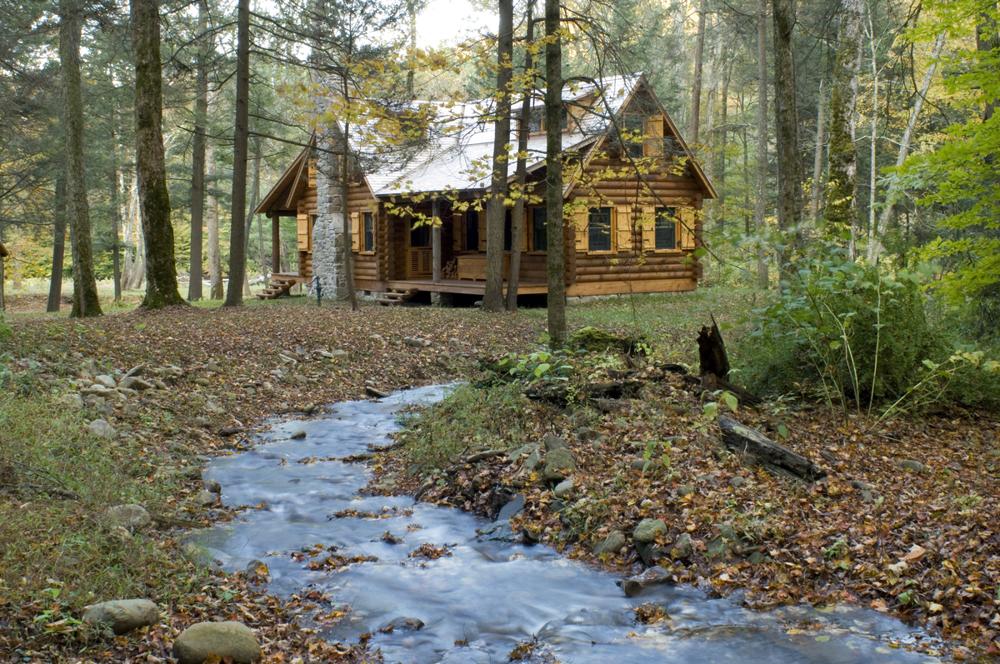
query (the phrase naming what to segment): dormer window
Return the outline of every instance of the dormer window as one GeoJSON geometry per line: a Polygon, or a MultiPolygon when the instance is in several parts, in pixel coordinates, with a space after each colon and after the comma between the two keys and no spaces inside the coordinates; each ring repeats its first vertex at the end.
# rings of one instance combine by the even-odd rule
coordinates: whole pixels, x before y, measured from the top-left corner
{"type": "MultiPolygon", "coordinates": [[[[528,126],[529,133],[535,134],[544,132],[546,130],[545,115],[545,110],[544,106],[536,106],[531,109],[529,113],[528,126]]],[[[561,111],[561,128],[564,132],[567,129],[569,120],[569,112],[564,102],[561,111]]]]}

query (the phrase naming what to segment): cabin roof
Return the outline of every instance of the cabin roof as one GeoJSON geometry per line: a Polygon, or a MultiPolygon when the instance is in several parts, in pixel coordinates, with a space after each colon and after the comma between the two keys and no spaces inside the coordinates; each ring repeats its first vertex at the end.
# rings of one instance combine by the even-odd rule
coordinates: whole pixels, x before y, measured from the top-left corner
{"type": "MultiPolygon", "coordinates": [[[[493,123],[481,119],[489,114],[490,100],[477,100],[455,105],[433,102],[419,102],[436,105],[427,143],[402,166],[388,161],[379,161],[363,173],[373,196],[380,197],[427,192],[457,191],[478,192],[489,188],[489,167],[493,146],[493,123]]],[[[562,97],[565,102],[589,99],[600,112],[585,113],[562,134],[563,149],[583,151],[597,147],[610,128],[608,115],[617,115],[631,100],[640,87],[649,88],[642,73],[604,78],[598,83],[581,83],[565,86],[562,97]]],[[[295,200],[307,181],[307,164],[310,148],[306,148],[289,167],[257,208],[257,212],[295,215],[295,200]]],[[[689,156],[694,176],[701,184],[706,197],[715,198],[715,191],[660,102],[655,100],[681,150],[689,156]]],[[[528,173],[544,166],[546,145],[545,133],[535,133],[529,136],[527,165],[528,173]]],[[[514,103],[510,144],[517,144],[517,118],[521,103],[514,103]]],[[[361,154],[371,147],[360,143],[356,133],[352,138],[352,149],[361,154]]],[[[533,98],[532,109],[544,107],[541,99],[533,98]]]]}

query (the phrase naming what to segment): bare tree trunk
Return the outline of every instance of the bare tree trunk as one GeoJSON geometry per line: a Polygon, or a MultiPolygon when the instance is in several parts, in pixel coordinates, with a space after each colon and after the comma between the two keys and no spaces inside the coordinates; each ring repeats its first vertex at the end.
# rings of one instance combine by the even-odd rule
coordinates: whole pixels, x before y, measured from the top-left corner
{"type": "Polygon", "coordinates": [[[46,312],[59,312],[61,304],[63,267],[64,263],[66,226],[67,205],[66,200],[66,182],[65,169],[61,169],[56,178],[54,220],[54,235],[50,284],[46,312]]]}
{"type": "MultiPolygon", "coordinates": [[[[245,235],[246,239],[245,254],[249,262],[250,250],[250,240],[252,227],[255,216],[255,210],[259,202],[260,182],[261,150],[260,139],[255,137],[253,143],[254,147],[253,154],[253,175],[251,180],[250,203],[247,213],[245,225],[246,229],[245,235]]],[[[244,297],[250,297],[252,294],[249,281],[249,269],[244,270],[243,290],[244,297]]]]}
{"type": "Polygon", "coordinates": [[[131,0],[132,39],[136,77],[135,113],[136,125],[136,151],[142,224],[145,238],[146,292],[141,306],[152,309],[185,303],[178,291],[169,198],[167,187],[162,131],[162,85],[161,78],[159,0],[131,0]]]}
{"type": "Polygon", "coordinates": [[[246,226],[244,222],[246,215],[246,199],[248,143],[249,62],[249,0],[237,0],[237,49],[233,171],[229,274],[228,288],[225,301],[225,306],[240,306],[242,302],[242,287],[246,266],[246,226]]]}
{"type": "Polygon", "coordinates": [[[121,244],[121,225],[119,193],[119,179],[117,155],[118,145],[115,130],[115,114],[112,109],[111,122],[112,127],[110,152],[111,164],[110,174],[111,178],[110,204],[111,208],[112,234],[112,257],[114,292],[114,302],[121,303],[122,295],[121,244]]]}
{"type": "Polygon", "coordinates": [[[84,164],[84,132],[82,87],[80,69],[80,45],[83,17],[83,10],[80,0],[61,0],[59,7],[60,18],[59,53],[62,71],[64,115],[67,153],[67,213],[69,220],[73,261],[74,292],[71,317],[99,316],[101,312],[94,272],[91,233],[84,164]]]}
{"type": "Polygon", "coordinates": [[[700,109],[701,101],[703,60],[706,26],[707,0],[701,0],[698,12],[698,25],[696,41],[691,106],[691,115],[689,119],[689,125],[688,138],[692,145],[697,146],[699,141],[700,121],[700,109]]]}
{"type": "Polygon", "coordinates": [[[507,148],[510,138],[510,116],[511,106],[510,87],[512,76],[513,32],[513,0],[499,0],[498,67],[496,80],[497,100],[495,117],[491,183],[486,213],[487,246],[485,291],[482,310],[495,312],[503,310],[503,273],[505,210],[504,202],[508,189],[508,153],[507,148]]]}
{"type": "Polygon", "coordinates": [[[791,260],[791,249],[800,245],[799,241],[801,214],[801,166],[798,139],[798,121],[796,101],[796,78],[792,40],[795,21],[795,0],[772,0],[772,10],[774,30],[775,74],[774,81],[779,204],[778,202],[778,224],[784,236],[779,249],[779,271],[787,273],[791,260]]]}
{"type": "Polygon", "coordinates": [[[814,227],[818,224],[823,187],[824,154],[825,143],[827,98],[825,91],[825,76],[821,79],[817,99],[817,113],[813,168],[811,188],[810,213],[811,221],[814,227]]]}
{"type": "MultiPolygon", "coordinates": [[[[417,35],[416,21],[417,17],[416,0],[407,0],[408,24],[409,58],[415,58],[417,43],[416,39],[417,35]]],[[[415,99],[415,63],[411,60],[408,64],[406,83],[407,87],[407,94],[409,99],[415,99]]]]}
{"type": "MultiPolygon", "coordinates": [[[[523,92],[524,96],[518,119],[517,132],[518,137],[515,175],[519,196],[516,201],[512,216],[512,233],[509,277],[506,298],[506,310],[513,312],[517,310],[521,256],[521,247],[525,233],[525,214],[526,208],[525,201],[526,163],[532,90],[534,86],[528,83],[523,92]]],[[[528,0],[526,11],[526,42],[524,72],[533,79],[533,61],[531,48],[534,37],[534,25],[533,20],[534,0],[528,0]]]]}
{"type": "Polygon", "coordinates": [[[208,0],[198,0],[198,32],[200,36],[196,67],[196,83],[194,111],[194,135],[192,141],[192,173],[190,193],[191,199],[190,221],[191,225],[190,272],[188,298],[191,302],[203,298],[203,281],[202,262],[205,190],[205,171],[208,105],[208,59],[211,49],[212,40],[208,30],[208,0]]]}
{"type": "Polygon", "coordinates": [[[726,217],[726,188],[725,184],[727,163],[726,152],[728,145],[728,112],[729,92],[732,70],[732,59],[724,57],[725,63],[719,108],[719,126],[717,130],[716,165],[714,169],[715,180],[718,191],[718,198],[716,204],[716,221],[720,230],[725,229],[726,217]]]}
{"type": "Polygon", "coordinates": [[[126,236],[129,245],[126,249],[124,282],[123,287],[127,290],[134,290],[143,287],[145,276],[144,239],[142,230],[137,177],[133,171],[129,191],[129,202],[127,208],[127,218],[126,236]]]}
{"type": "MultiPolygon", "coordinates": [[[[946,33],[942,32],[937,36],[931,53],[929,65],[925,73],[913,104],[908,122],[902,138],[900,142],[895,165],[898,170],[903,164],[908,155],[916,123],[934,75],[940,55],[946,39],[946,33]]],[[[868,246],[867,260],[873,263],[877,261],[883,248],[882,239],[887,231],[901,193],[899,178],[894,173],[890,180],[885,202],[880,217],[869,239],[868,246]]]]}
{"type": "Polygon", "coordinates": [[[214,187],[215,177],[215,166],[214,151],[210,145],[207,150],[206,165],[206,196],[207,200],[205,213],[208,238],[208,259],[210,286],[210,299],[219,300],[224,298],[224,286],[222,276],[222,261],[220,241],[219,214],[219,207],[214,187]]]}
{"type": "Polygon", "coordinates": [[[763,289],[769,288],[769,271],[764,237],[766,229],[765,224],[767,185],[767,145],[768,141],[767,120],[768,103],[767,98],[767,0],[759,0],[757,33],[758,59],[758,89],[757,130],[757,165],[755,210],[754,219],[756,232],[758,236],[758,257],[757,270],[758,286],[763,289]]]}
{"type": "Polygon", "coordinates": [[[547,316],[549,340],[551,348],[559,348],[564,345],[566,337],[566,292],[565,255],[566,247],[563,220],[562,132],[561,126],[563,80],[562,75],[562,49],[560,31],[560,0],[545,0],[545,32],[547,40],[545,48],[545,67],[546,89],[545,93],[546,143],[546,177],[545,181],[547,253],[547,316]]]}

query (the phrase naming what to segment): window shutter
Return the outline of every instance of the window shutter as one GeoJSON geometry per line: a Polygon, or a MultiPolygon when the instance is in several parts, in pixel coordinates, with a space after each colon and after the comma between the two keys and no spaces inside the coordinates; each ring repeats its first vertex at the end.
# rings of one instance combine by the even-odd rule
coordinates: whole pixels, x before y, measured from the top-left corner
{"type": "Polygon", "coordinates": [[[642,216],[639,222],[641,227],[642,243],[643,250],[655,250],[655,208],[647,206],[642,208],[642,216]]]}
{"type": "Polygon", "coordinates": [[[662,115],[657,115],[646,119],[644,130],[645,138],[644,143],[645,149],[644,156],[662,156],[663,152],[664,123],[662,115]]]}
{"type": "Polygon", "coordinates": [[[619,205],[615,207],[614,218],[615,245],[616,252],[631,252],[634,248],[633,244],[632,225],[632,210],[631,206],[625,205],[619,205]]]}
{"type": "Polygon", "coordinates": [[[680,218],[680,245],[682,249],[694,249],[696,245],[696,235],[697,211],[689,206],[681,209],[678,215],[680,218]]]}
{"type": "Polygon", "coordinates": [[[484,209],[479,212],[478,217],[478,249],[481,253],[486,251],[487,238],[486,217],[486,210],[484,205],[484,209]]]}
{"type": "Polygon", "coordinates": [[[523,213],[521,230],[520,247],[520,252],[528,252],[528,236],[532,228],[530,220],[531,220],[531,210],[527,205],[523,205],[523,213]]]}
{"type": "Polygon", "coordinates": [[[361,239],[360,218],[360,213],[356,211],[350,213],[351,240],[352,242],[352,251],[357,252],[360,250],[361,239]]]}
{"type": "Polygon", "coordinates": [[[587,234],[588,216],[588,208],[585,207],[573,213],[573,217],[575,236],[575,249],[579,252],[587,252],[589,243],[587,234]]]}
{"type": "Polygon", "coordinates": [[[465,231],[464,224],[464,213],[457,211],[453,211],[452,216],[453,251],[458,252],[464,248],[464,235],[465,231]]]}

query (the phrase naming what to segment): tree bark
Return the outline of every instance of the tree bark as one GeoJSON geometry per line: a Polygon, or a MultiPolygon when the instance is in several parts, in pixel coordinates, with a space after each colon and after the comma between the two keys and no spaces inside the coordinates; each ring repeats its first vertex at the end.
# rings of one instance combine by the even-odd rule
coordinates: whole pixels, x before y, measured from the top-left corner
{"type": "Polygon", "coordinates": [[[817,99],[817,110],[813,168],[811,187],[810,213],[811,221],[814,227],[818,224],[823,190],[824,151],[826,139],[826,120],[827,96],[825,92],[826,81],[825,77],[821,79],[817,99]]]}
{"type": "MultiPolygon", "coordinates": [[[[941,52],[945,42],[946,35],[943,31],[937,37],[932,51],[930,63],[925,73],[913,104],[908,122],[902,138],[900,142],[895,165],[898,170],[904,163],[908,155],[916,123],[934,75],[941,52]]],[[[898,176],[894,174],[890,180],[885,202],[878,222],[868,243],[868,261],[873,263],[877,261],[883,248],[882,239],[887,231],[888,227],[901,193],[898,176]]]]}
{"type": "Polygon", "coordinates": [[[768,166],[767,161],[767,145],[768,141],[767,120],[768,103],[767,98],[767,0],[759,0],[757,32],[758,62],[758,90],[757,133],[756,196],[754,220],[758,245],[757,279],[759,288],[766,290],[769,286],[769,271],[764,237],[766,229],[765,222],[768,166]]]}
{"type": "MultiPolygon", "coordinates": [[[[525,199],[526,165],[531,99],[534,86],[529,82],[523,91],[524,95],[517,124],[517,163],[515,171],[515,179],[519,196],[516,201],[512,216],[512,230],[510,268],[506,297],[506,309],[514,313],[517,309],[521,255],[521,248],[525,232],[525,216],[526,208],[525,199]]],[[[528,0],[526,11],[526,45],[524,59],[524,75],[533,81],[533,58],[530,50],[534,37],[534,24],[533,20],[534,0],[528,0]]]]}
{"type": "Polygon", "coordinates": [[[110,157],[111,161],[110,176],[111,184],[110,199],[112,230],[112,258],[114,293],[114,302],[119,303],[122,298],[121,240],[121,222],[119,192],[119,177],[117,155],[118,146],[115,128],[116,123],[114,111],[112,109],[111,120],[112,129],[111,136],[110,157]]]}
{"type": "Polygon", "coordinates": [[[511,106],[510,87],[512,76],[513,32],[513,0],[499,0],[499,20],[496,89],[496,103],[490,191],[486,211],[486,229],[487,235],[486,278],[483,311],[497,312],[503,310],[503,273],[505,210],[504,202],[508,191],[508,145],[510,138],[510,124],[511,106]]]}
{"type": "Polygon", "coordinates": [[[795,0],[772,0],[772,14],[774,29],[775,74],[774,79],[777,161],[778,171],[778,223],[783,235],[779,251],[779,271],[787,274],[791,260],[791,249],[800,245],[799,239],[801,216],[801,166],[798,137],[798,121],[796,101],[796,79],[793,48],[793,30],[795,23],[795,0]]]}
{"type": "Polygon", "coordinates": [[[856,225],[856,190],[857,158],[855,144],[855,121],[858,75],[860,64],[861,0],[843,0],[837,48],[830,92],[830,110],[829,167],[824,208],[824,221],[828,235],[836,237],[846,232],[853,233],[856,225]]]}
{"type": "Polygon", "coordinates": [[[140,206],[145,243],[146,291],[141,307],[152,309],[185,303],[178,291],[169,198],[167,187],[162,131],[162,76],[160,54],[159,0],[131,0],[132,42],[135,61],[135,94],[136,151],[140,206]]]}
{"type": "MultiPolygon", "coordinates": [[[[253,154],[253,175],[251,179],[250,202],[247,212],[245,224],[246,228],[245,234],[246,242],[245,252],[246,260],[249,261],[250,253],[250,241],[252,228],[255,217],[255,210],[259,202],[260,188],[261,148],[260,138],[255,138],[253,142],[254,147],[253,154]]],[[[249,280],[249,268],[244,270],[243,291],[244,297],[250,297],[252,293],[249,280]]]]}
{"type": "Polygon", "coordinates": [[[80,45],[83,17],[83,9],[80,0],[61,0],[59,6],[60,21],[59,44],[60,65],[62,70],[64,117],[66,136],[67,178],[67,213],[69,221],[73,262],[73,298],[72,317],[99,316],[101,312],[94,270],[90,220],[85,177],[84,154],[84,130],[82,88],[80,68],[80,45]]]}
{"type": "Polygon", "coordinates": [[[246,215],[246,203],[248,142],[249,62],[249,0],[237,0],[237,47],[233,174],[231,202],[231,221],[229,277],[225,306],[240,306],[243,300],[242,289],[246,265],[246,226],[243,222],[246,215]]]}
{"type": "Polygon", "coordinates": [[[823,478],[827,474],[821,468],[808,459],[772,441],[758,431],[746,426],[727,416],[719,416],[718,421],[722,434],[723,445],[731,451],[738,454],[748,454],[758,463],[773,471],[786,474],[810,482],[823,478]]]}
{"type": "MultiPolygon", "coordinates": [[[[339,159],[341,196],[343,210],[342,219],[342,235],[341,240],[343,259],[345,297],[353,311],[359,311],[359,306],[353,272],[352,233],[349,208],[350,160],[350,146],[349,133],[351,129],[349,122],[345,119],[339,146],[340,155],[339,159]]],[[[341,92],[345,101],[345,107],[350,108],[349,88],[346,76],[340,76],[341,92]]]]}
{"type": "Polygon", "coordinates": [[[561,127],[562,99],[562,48],[560,32],[560,0],[545,0],[545,32],[547,40],[545,50],[545,69],[546,87],[544,101],[547,126],[546,133],[546,172],[545,185],[546,207],[547,263],[547,315],[549,343],[552,348],[562,348],[566,339],[566,323],[565,242],[563,220],[562,133],[561,127]]]}
{"type": "Polygon", "coordinates": [[[208,59],[212,42],[208,29],[208,0],[198,0],[198,20],[199,46],[197,54],[194,114],[194,133],[192,141],[192,173],[190,193],[191,199],[190,221],[191,225],[190,272],[188,298],[191,302],[203,298],[203,237],[205,190],[205,171],[208,105],[208,59]]]}
{"type": "Polygon", "coordinates": [[[698,24],[694,57],[694,67],[691,106],[691,114],[688,135],[691,144],[697,146],[699,141],[700,121],[700,114],[703,68],[703,61],[706,26],[707,0],[701,0],[698,12],[698,24]]]}
{"type": "Polygon", "coordinates": [[[67,208],[66,195],[66,180],[65,169],[61,169],[56,178],[54,220],[54,235],[50,283],[46,311],[51,313],[60,311],[62,292],[62,280],[64,263],[67,208]]]}
{"type": "Polygon", "coordinates": [[[219,214],[219,207],[214,187],[215,175],[215,167],[214,150],[209,146],[207,151],[206,162],[206,208],[205,212],[208,237],[208,261],[210,285],[210,298],[214,300],[220,300],[224,298],[224,286],[222,276],[222,261],[220,241],[219,214]]]}

